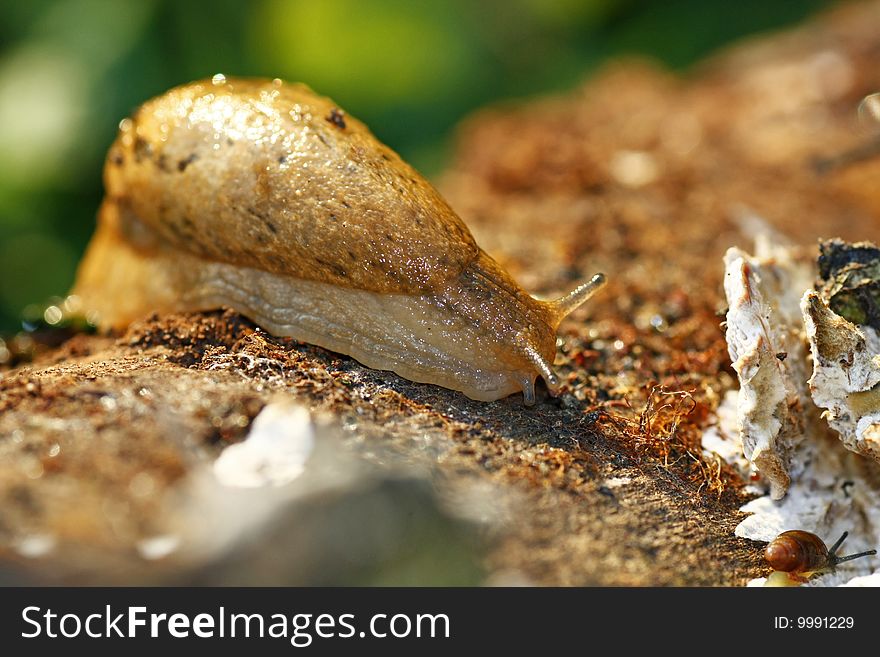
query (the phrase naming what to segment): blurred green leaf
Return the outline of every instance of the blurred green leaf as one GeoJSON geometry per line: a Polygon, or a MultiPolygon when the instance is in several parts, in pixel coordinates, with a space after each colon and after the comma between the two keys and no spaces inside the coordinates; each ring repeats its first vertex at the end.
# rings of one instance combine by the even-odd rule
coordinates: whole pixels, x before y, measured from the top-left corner
{"type": "Polygon", "coordinates": [[[37,233],[25,233],[3,241],[0,246],[0,307],[9,320],[7,324],[8,329],[16,328],[18,316],[26,305],[35,302],[43,302],[54,294],[64,294],[70,285],[69,274],[73,269],[79,254],[74,249],[49,235],[37,233]]]}
{"type": "Polygon", "coordinates": [[[251,26],[253,44],[265,61],[278,67],[279,76],[308,83],[321,93],[344,99],[365,111],[374,111],[395,103],[425,102],[454,92],[456,85],[468,76],[474,48],[457,23],[455,9],[458,3],[415,2],[404,0],[381,0],[370,2],[359,0],[327,0],[320,2],[305,0],[267,0],[254,16],[251,26]]]}

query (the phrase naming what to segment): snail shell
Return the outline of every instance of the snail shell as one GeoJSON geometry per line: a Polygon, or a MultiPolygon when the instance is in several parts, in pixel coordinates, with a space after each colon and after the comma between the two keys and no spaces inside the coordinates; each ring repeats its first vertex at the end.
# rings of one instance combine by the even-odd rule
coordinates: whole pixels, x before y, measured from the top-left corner
{"type": "Polygon", "coordinates": [[[813,533],[801,530],[789,530],[782,533],[769,543],[765,549],[765,559],[775,571],[800,574],[808,576],[819,571],[829,570],[841,563],[866,556],[876,555],[877,550],[870,550],[846,556],[838,556],[837,551],[849,534],[845,532],[829,549],[820,537],[813,533]]]}
{"type": "Polygon", "coordinates": [[[774,570],[785,572],[808,572],[820,570],[828,565],[828,549],[824,542],[815,534],[801,530],[790,530],[782,533],[767,545],[765,552],[765,559],[774,570]]]}
{"type": "Polygon", "coordinates": [[[349,355],[371,368],[392,370],[409,379],[459,390],[473,399],[492,401],[522,389],[526,403],[534,403],[534,381],[539,374],[554,391],[555,332],[562,319],[604,284],[600,274],[557,301],[534,300],[477,244],[467,227],[433,187],[361,123],[303,85],[264,80],[214,78],[173,89],[148,102],[120,124],[119,134],[109,151],[104,171],[106,195],[99,212],[97,229],[78,271],[74,289],[104,328],[120,327],[152,311],[199,310],[229,305],[276,335],[289,336],[349,355]]]}

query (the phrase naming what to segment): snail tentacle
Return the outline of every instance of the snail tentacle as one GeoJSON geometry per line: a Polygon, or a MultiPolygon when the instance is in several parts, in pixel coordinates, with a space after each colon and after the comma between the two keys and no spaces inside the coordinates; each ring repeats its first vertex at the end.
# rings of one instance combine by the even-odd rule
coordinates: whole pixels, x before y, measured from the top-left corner
{"type": "Polygon", "coordinates": [[[848,531],[844,531],[840,537],[833,545],[828,551],[829,559],[834,559],[837,551],[848,536],[848,531]]]}
{"type": "Polygon", "coordinates": [[[877,555],[877,550],[875,549],[840,557],[835,554],[849,534],[846,530],[828,551],[828,566],[833,567],[841,563],[849,561],[865,556],[877,555]]]}

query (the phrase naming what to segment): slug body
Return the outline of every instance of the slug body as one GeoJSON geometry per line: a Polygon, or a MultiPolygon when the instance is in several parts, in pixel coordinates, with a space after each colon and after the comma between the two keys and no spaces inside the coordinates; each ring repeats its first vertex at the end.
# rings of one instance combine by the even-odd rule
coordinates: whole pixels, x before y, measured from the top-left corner
{"type": "Polygon", "coordinates": [[[849,533],[844,533],[829,550],[820,537],[815,534],[801,530],[790,530],[782,533],[767,545],[764,558],[775,571],[786,573],[798,581],[806,581],[811,575],[832,569],[840,563],[861,557],[876,554],[876,549],[839,558],[836,553],[849,533]]]}
{"type": "Polygon", "coordinates": [[[392,370],[409,379],[458,390],[474,399],[491,401],[522,390],[526,403],[534,402],[534,381],[539,374],[554,391],[555,332],[561,320],[605,282],[600,274],[558,301],[539,301],[522,290],[500,266],[478,246],[467,227],[431,185],[360,123],[302,85],[263,80],[228,80],[221,76],[173,89],[148,103],[120,124],[120,133],[109,151],[104,172],[106,195],[99,212],[98,227],[80,266],[74,290],[103,328],[120,327],[152,311],[199,310],[229,305],[276,335],[289,336],[349,355],[371,368],[392,370]]]}

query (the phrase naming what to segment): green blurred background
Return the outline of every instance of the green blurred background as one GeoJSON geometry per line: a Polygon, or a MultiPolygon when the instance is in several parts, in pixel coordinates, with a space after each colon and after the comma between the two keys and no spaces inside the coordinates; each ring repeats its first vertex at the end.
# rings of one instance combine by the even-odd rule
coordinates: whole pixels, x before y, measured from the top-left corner
{"type": "Polygon", "coordinates": [[[472,109],[499,99],[519,98],[574,87],[607,58],[621,53],[643,53],[680,70],[719,46],[750,33],[776,28],[799,20],[828,3],[817,0],[740,0],[736,2],[697,0],[263,0],[252,1],[116,0],[0,0],[0,333],[18,330],[22,308],[68,291],[79,258],[92,231],[102,191],[100,168],[119,121],[141,102],[177,84],[218,73],[302,80],[366,122],[378,136],[429,176],[441,169],[448,154],[451,128],[472,109]]]}

